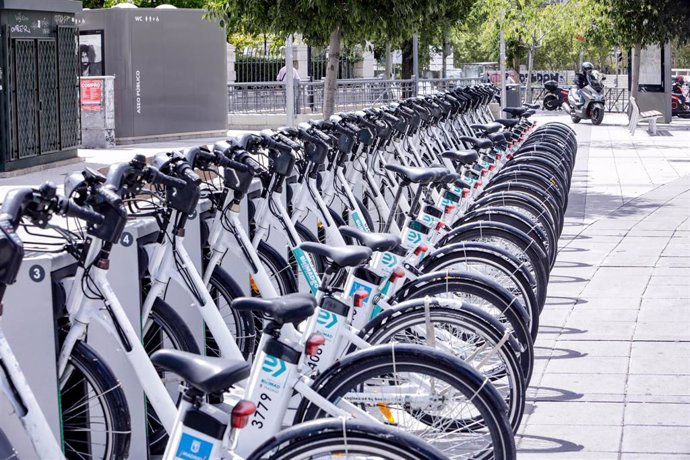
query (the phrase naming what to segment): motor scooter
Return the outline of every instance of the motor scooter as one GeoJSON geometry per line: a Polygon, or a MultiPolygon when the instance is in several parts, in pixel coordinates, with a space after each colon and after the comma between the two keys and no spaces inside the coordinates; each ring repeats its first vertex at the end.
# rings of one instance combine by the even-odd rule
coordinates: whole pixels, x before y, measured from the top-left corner
{"type": "Polygon", "coordinates": [[[571,88],[568,95],[568,103],[570,107],[570,112],[572,123],[578,123],[583,119],[591,119],[593,125],[600,125],[603,120],[605,109],[605,98],[602,81],[606,78],[602,76],[597,71],[593,71],[586,74],[587,85],[578,91],[577,85],[571,88]]]}
{"type": "Polygon", "coordinates": [[[549,92],[544,96],[543,103],[543,108],[549,111],[553,111],[562,109],[564,104],[568,104],[568,89],[559,87],[558,83],[554,80],[546,81],[543,86],[549,92]]]}

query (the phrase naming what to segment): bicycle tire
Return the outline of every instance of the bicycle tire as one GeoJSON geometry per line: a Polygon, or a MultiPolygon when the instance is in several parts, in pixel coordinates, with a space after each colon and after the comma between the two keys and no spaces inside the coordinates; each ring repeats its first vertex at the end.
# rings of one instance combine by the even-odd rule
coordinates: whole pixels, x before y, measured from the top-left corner
{"type": "Polygon", "coordinates": [[[507,340],[499,346],[506,332],[505,327],[485,311],[466,303],[459,308],[451,308],[434,304],[430,305],[428,318],[425,306],[425,299],[417,299],[413,301],[400,304],[380,315],[362,328],[359,335],[372,345],[391,343],[413,343],[430,346],[425,338],[418,334],[419,329],[426,333],[432,326],[436,332],[438,326],[441,333],[435,334],[434,343],[438,345],[447,335],[449,325],[456,328],[450,335],[459,339],[461,343],[453,342],[437,349],[443,352],[449,353],[461,359],[487,378],[502,396],[508,407],[508,419],[514,431],[518,429],[524,413],[526,384],[519,360],[516,340],[507,340]],[[495,364],[487,369],[487,361],[492,355],[497,356],[505,371],[495,364]],[[496,382],[505,377],[508,381],[498,387],[496,382]],[[411,333],[400,333],[415,328],[411,333]]]}
{"type": "MultiPolygon", "coordinates": [[[[229,273],[220,266],[216,266],[209,281],[208,289],[227,326],[244,358],[249,359],[253,356],[258,341],[257,337],[255,315],[251,312],[239,311],[231,307],[231,301],[244,295],[241,289],[229,273]]],[[[210,330],[205,326],[206,346],[206,356],[221,356],[210,330]]]]}
{"type": "MultiPolygon", "coordinates": [[[[443,382],[455,391],[456,395],[469,400],[466,406],[472,404],[475,413],[468,414],[471,425],[487,430],[483,435],[490,443],[472,458],[515,459],[515,445],[513,433],[505,415],[507,409],[501,397],[486,379],[461,360],[428,347],[406,344],[396,344],[391,346],[381,345],[356,352],[337,362],[317,378],[310,387],[321,396],[333,403],[343,401],[354,389],[362,388],[369,377],[374,377],[376,382],[384,382],[400,372],[412,372],[426,376],[437,382],[443,382]]],[[[429,409],[421,410],[406,406],[395,410],[399,429],[403,417],[411,417],[426,427],[437,419],[444,419],[445,429],[441,434],[444,440],[448,439],[447,429],[452,426],[460,432],[468,429],[461,419],[449,424],[445,422],[447,415],[431,415],[429,409]],[[421,423],[417,416],[425,420],[421,423]]],[[[295,416],[295,423],[328,416],[322,409],[305,398],[301,402],[295,416]]],[[[424,431],[424,439],[446,454],[440,443],[431,441],[429,431],[424,431]]],[[[372,409],[381,411],[378,402],[372,409]]],[[[384,416],[389,424],[392,417],[384,416]]],[[[454,404],[453,408],[459,408],[460,404],[454,404]]],[[[394,376],[393,381],[398,382],[398,378],[394,376]]],[[[384,388],[391,386],[384,383],[384,388]]]]}
{"type": "MultiPolygon", "coordinates": [[[[161,347],[171,347],[177,350],[186,351],[191,353],[200,354],[200,350],[191,332],[183,320],[175,310],[161,298],[156,298],[152,307],[149,317],[152,322],[147,321],[142,328],[142,343],[149,357],[161,347]]],[[[150,454],[163,453],[168,440],[168,433],[158,419],[154,408],[147,399],[147,433],[150,454]]],[[[170,384],[168,388],[174,401],[179,398],[179,384],[174,384],[167,378],[160,377],[170,384]]],[[[175,376],[173,380],[181,382],[181,379],[175,376]]],[[[159,375],[163,372],[159,370],[159,375]]]]}
{"type": "MultiPolygon", "coordinates": [[[[298,291],[297,281],[288,262],[280,254],[277,250],[262,240],[259,244],[257,250],[258,255],[261,262],[267,270],[269,275],[274,280],[279,297],[290,293],[294,293],[298,291]]],[[[256,295],[261,293],[254,292],[256,295]]]]}
{"type": "Polygon", "coordinates": [[[527,384],[531,379],[534,363],[534,345],[528,326],[527,313],[524,308],[510,292],[489,278],[470,272],[448,272],[431,273],[406,284],[396,293],[391,303],[400,303],[414,299],[428,297],[440,297],[450,293],[457,297],[457,293],[470,297],[457,299],[475,305],[492,313],[491,308],[495,308],[503,317],[498,314],[491,314],[513,332],[516,339],[521,346],[519,359],[527,384]]]}
{"type": "Polygon", "coordinates": [[[303,423],[283,430],[265,442],[246,458],[249,460],[300,460],[311,458],[316,454],[318,459],[330,451],[329,458],[349,455],[382,460],[443,460],[447,458],[437,450],[417,437],[409,435],[400,430],[392,430],[384,426],[351,419],[345,421],[329,419],[323,419],[303,423]],[[308,452],[314,452],[311,457],[308,452]]]}
{"type": "Polygon", "coordinates": [[[528,313],[529,319],[528,325],[531,337],[535,340],[538,332],[539,324],[539,314],[543,306],[537,298],[537,287],[534,279],[524,265],[511,254],[501,248],[487,244],[470,242],[468,243],[457,243],[447,246],[435,251],[424,258],[417,268],[424,273],[430,273],[449,270],[456,271],[468,271],[464,268],[454,268],[454,264],[458,262],[474,264],[481,263],[501,272],[510,279],[519,293],[491,275],[480,271],[480,273],[493,279],[500,285],[507,289],[520,300],[528,313]]]}
{"type": "Polygon", "coordinates": [[[116,459],[125,458],[128,454],[131,435],[130,415],[124,393],[119,382],[105,362],[90,346],[82,341],[77,341],[72,349],[65,372],[66,380],[62,381],[60,387],[60,403],[63,450],[67,459],[82,459],[84,455],[107,459],[116,459]],[[103,442],[105,447],[103,454],[94,453],[90,446],[88,452],[79,452],[75,446],[89,446],[96,441],[88,434],[93,420],[95,400],[103,412],[103,424],[113,430],[103,442]],[[90,401],[88,413],[82,409],[84,398],[90,401]],[[98,392],[91,396],[91,389],[98,392]],[[80,412],[73,413],[74,409],[80,412]],[[73,401],[75,406],[71,407],[73,401]]]}

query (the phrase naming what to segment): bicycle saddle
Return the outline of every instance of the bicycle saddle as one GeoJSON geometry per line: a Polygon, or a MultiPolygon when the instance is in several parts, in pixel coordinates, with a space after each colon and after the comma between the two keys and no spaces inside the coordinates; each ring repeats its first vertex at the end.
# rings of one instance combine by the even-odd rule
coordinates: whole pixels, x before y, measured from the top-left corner
{"type": "Polygon", "coordinates": [[[537,109],[541,106],[537,103],[523,103],[524,106],[530,109],[537,109]]]}
{"type": "Polygon", "coordinates": [[[380,252],[389,251],[397,247],[401,243],[401,239],[398,236],[386,233],[371,233],[365,232],[353,227],[347,226],[340,226],[339,229],[342,235],[350,237],[355,239],[363,245],[374,251],[380,252]]]}
{"type": "Polygon", "coordinates": [[[291,322],[298,323],[310,317],[314,312],[316,305],[316,300],[311,294],[299,293],[295,293],[276,298],[270,299],[247,297],[242,297],[232,300],[231,307],[239,311],[248,311],[264,313],[269,316],[277,323],[282,324],[291,322]]]}
{"type": "Polygon", "coordinates": [[[434,169],[415,167],[407,167],[395,164],[385,166],[388,170],[392,171],[401,176],[403,180],[414,183],[423,184],[427,184],[433,181],[438,176],[438,171],[434,169]]]}
{"type": "Polygon", "coordinates": [[[487,137],[494,145],[501,145],[507,143],[507,136],[503,133],[491,133],[493,134],[488,134],[487,137]]]}
{"type": "Polygon", "coordinates": [[[333,263],[339,267],[354,267],[362,264],[370,258],[372,253],[371,249],[367,247],[361,246],[332,247],[321,243],[306,242],[298,246],[304,251],[330,259],[333,263]]]}
{"type": "Polygon", "coordinates": [[[507,107],[503,109],[503,112],[511,114],[515,116],[519,117],[529,109],[525,107],[507,107]]]}
{"type": "Polygon", "coordinates": [[[527,118],[536,113],[536,110],[534,109],[529,109],[527,110],[521,114],[522,119],[523,118],[527,118]]]}
{"type": "Polygon", "coordinates": [[[455,162],[465,165],[472,164],[478,160],[478,153],[474,150],[449,150],[442,153],[441,156],[455,162]]]}
{"type": "Polygon", "coordinates": [[[515,126],[519,123],[519,119],[518,119],[512,118],[514,119],[495,119],[495,122],[500,124],[507,128],[511,128],[515,126]]]}
{"type": "Polygon", "coordinates": [[[492,142],[487,139],[481,139],[467,136],[463,136],[459,138],[461,141],[469,143],[476,149],[483,149],[492,147],[492,142]]]}
{"type": "Polygon", "coordinates": [[[490,123],[486,124],[473,124],[469,126],[474,130],[478,130],[489,133],[494,133],[500,130],[503,127],[498,123],[490,123]]]}
{"type": "Polygon", "coordinates": [[[203,356],[183,351],[170,349],[161,349],[153,354],[150,358],[154,365],[164,370],[169,371],[181,377],[191,386],[206,394],[220,393],[248,377],[250,373],[251,365],[245,361],[203,356]]]}

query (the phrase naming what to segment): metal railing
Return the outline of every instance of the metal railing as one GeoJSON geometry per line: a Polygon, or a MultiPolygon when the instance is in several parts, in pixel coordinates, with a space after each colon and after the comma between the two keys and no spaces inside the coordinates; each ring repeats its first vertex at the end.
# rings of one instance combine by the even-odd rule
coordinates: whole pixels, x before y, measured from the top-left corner
{"type": "MultiPolygon", "coordinates": [[[[607,112],[622,113],[627,113],[629,102],[629,91],[627,88],[611,87],[604,87],[605,103],[605,109],[607,112]]],[[[549,93],[542,87],[532,87],[532,102],[541,104],[545,95],[549,93]]],[[[568,89],[572,86],[563,86],[563,87],[568,89]]],[[[524,95],[524,86],[522,89],[524,95]]]]}
{"type": "MultiPolygon", "coordinates": [[[[351,79],[349,80],[338,80],[337,85],[335,103],[337,110],[354,110],[404,99],[415,95],[415,80],[351,79]]],[[[286,90],[284,82],[260,82],[258,83],[228,83],[228,113],[286,113],[286,90]]],[[[295,114],[320,113],[323,105],[324,89],[324,81],[295,83],[295,114]]],[[[478,84],[480,79],[420,79],[416,81],[416,95],[425,95],[459,86],[478,84]]]]}

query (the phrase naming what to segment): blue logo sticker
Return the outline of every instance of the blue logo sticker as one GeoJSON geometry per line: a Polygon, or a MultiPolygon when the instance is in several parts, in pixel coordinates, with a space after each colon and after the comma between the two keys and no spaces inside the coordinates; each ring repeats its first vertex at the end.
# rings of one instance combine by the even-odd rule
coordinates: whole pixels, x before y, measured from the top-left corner
{"type": "Polygon", "coordinates": [[[426,223],[427,223],[428,226],[433,226],[433,225],[435,222],[435,220],[431,215],[427,214],[422,214],[422,221],[426,223]]]}
{"type": "Polygon", "coordinates": [[[180,440],[176,454],[176,458],[186,460],[208,460],[210,456],[213,447],[212,443],[185,433],[183,433],[180,440]]]}
{"type": "Polygon", "coordinates": [[[422,236],[419,232],[409,229],[409,230],[406,237],[407,241],[411,243],[416,244],[422,241],[422,236]]]}
{"type": "Polygon", "coordinates": [[[381,262],[384,266],[389,267],[395,267],[397,263],[397,258],[394,254],[387,252],[383,254],[381,261],[381,262]]]}
{"type": "Polygon", "coordinates": [[[351,213],[351,217],[357,228],[363,231],[368,232],[370,231],[366,222],[362,219],[358,211],[354,211],[351,213]]]}
{"type": "Polygon", "coordinates": [[[348,296],[354,298],[355,293],[359,290],[361,289],[365,290],[368,294],[368,297],[364,300],[364,304],[368,303],[371,300],[372,296],[372,287],[366,286],[356,281],[354,281],[352,287],[348,296]]]}
{"type": "Polygon", "coordinates": [[[324,310],[320,310],[317,320],[317,324],[324,325],[328,329],[329,329],[338,323],[338,317],[335,313],[324,310]]]}
{"type": "Polygon", "coordinates": [[[320,278],[311,260],[301,248],[297,247],[292,249],[295,259],[309,286],[312,293],[316,294],[321,283],[320,278]]]}
{"type": "Polygon", "coordinates": [[[276,357],[267,354],[262,367],[262,371],[269,373],[274,377],[278,377],[283,374],[286,370],[286,366],[284,361],[276,357]]]}

